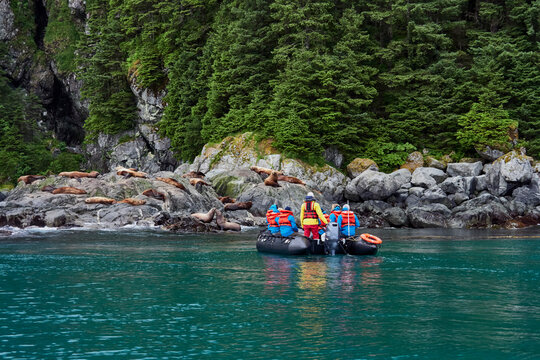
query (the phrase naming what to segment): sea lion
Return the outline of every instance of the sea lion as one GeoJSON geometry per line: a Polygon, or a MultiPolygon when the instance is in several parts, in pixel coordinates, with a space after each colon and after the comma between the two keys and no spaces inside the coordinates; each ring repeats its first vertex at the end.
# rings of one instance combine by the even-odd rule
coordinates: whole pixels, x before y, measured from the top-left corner
{"type": "Polygon", "coordinates": [[[305,183],[301,180],[295,177],[278,174],[278,181],[283,181],[296,184],[300,184],[305,186],[305,183]]]}
{"type": "Polygon", "coordinates": [[[30,184],[34,182],[35,181],[40,180],[45,178],[45,176],[39,175],[23,175],[25,176],[21,176],[18,178],[18,182],[24,181],[23,182],[26,184],[30,184]]]}
{"type": "Polygon", "coordinates": [[[278,172],[274,171],[272,171],[272,172],[264,181],[264,185],[269,186],[276,187],[280,187],[280,185],[278,183],[278,172]]]}
{"type": "Polygon", "coordinates": [[[199,178],[192,178],[190,180],[190,184],[193,186],[197,186],[195,185],[199,184],[207,186],[212,186],[203,180],[199,178]]]}
{"type": "Polygon", "coordinates": [[[201,179],[205,177],[205,174],[199,171],[195,172],[196,171],[192,171],[182,175],[183,178],[199,178],[201,179]]]}
{"type": "Polygon", "coordinates": [[[43,187],[42,186],[41,191],[45,192],[49,192],[52,193],[56,188],[51,185],[47,185],[43,187]]]}
{"type": "Polygon", "coordinates": [[[89,173],[85,172],[76,171],[72,171],[70,172],[60,172],[58,175],[60,176],[79,179],[80,178],[95,178],[100,174],[96,171],[93,171],[89,173]]]}
{"type": "Polygon", "coordinates": [[[110,198],[102,197],[92,197],[85,199],[85,203],[90,204],[104,204],[108,205],[116,203],[116,200],[110,198]]]}
{"type": "Polygon", "coordinates": [[[79,195],[88,193],[84,190],[73,187],[65,186],[67,187],[62,187],[54,189],[52,192],[52,194],[72,194],[79,195]]]}
{"type": "Polygon", "coordinates": [[[184,185],[176,180],[172,178],[167,178],[157,177],[156,180],[161,181],[176,187],[182,190],[187,191],[184,185]]]}
{"type": "Polygon", "coordinates": [[[165,200],[165,194],[161,193],[154,189],[146,189],[142,194],[148,197],[163,201],[165,200]]]}
{"type": "Polygon", "coordinates": [[[226,211],[243,210],[247,210],[251,208],[252,206],[252,202],[250,201],[246,202],[242,202],[230,203],[225,204],[224,209],[226,211]]]}
{"type": "Polygon", "coordinates": [[[223,230],[228,230],[239,231],[241,230],[241,226],[239,224],[227,221],[221,212],[222,211],[216,210],[216,222],[219,227],[223,230]]]}
{"type": "Polygon", "coordinates": [[[216,210],[216,208],[212,208],[208,213],[194,213],[190,216],[201,221],[205,223],[208,223],[213,220],[216,210]]]}
{"type": "Polygon", "coordinates": [[[129,169],[121,167],[117,167],[116,169],[117,171],[117,175],[118,175],[126,177],[130,177],[146,178],[148,173],[137,171],[131,168],[129,169]]]}
{"type": "Polygon", "coordinates": [[[145,200],[141,200],[132,198],[126,198],[117,202],[119,203],[126,203],[135,206],[143,205],[147,202],[145,200]]]}
{"type": "Polygon", "coordinates": [[[228,196],[224,196],[222,197],[218,197],[218,201],[219,199],[223,204],[234,203],[235,203],[236,200],[235,199],[228,196]]]}
{"type": "Polygon", "coordinates": [[[256,166],[251,166],[250,169],[261,175],[262,174],[271,175],[272,172],[275,171],[279,174],[284,174],[280,171],[277,171],[272,169],[264,168],[256,166]]]}

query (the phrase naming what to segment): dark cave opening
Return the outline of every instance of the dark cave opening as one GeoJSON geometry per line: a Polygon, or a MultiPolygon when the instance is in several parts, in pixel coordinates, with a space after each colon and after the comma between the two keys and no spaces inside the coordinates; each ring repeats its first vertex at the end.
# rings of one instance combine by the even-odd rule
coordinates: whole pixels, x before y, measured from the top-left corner
{"type": "Polygon", "coordinates": [[[79,113],[75,108],[71,98],[65,91],[63,85],[58,78],[55,77],[53,87],[53,100],[50,104],[46,106],[47,110],[50,114],[54,122],[52,125],[54,131],[58,139],[64,142],[69,146],[80,145],[84,139],[83,119],[79,113]]]}

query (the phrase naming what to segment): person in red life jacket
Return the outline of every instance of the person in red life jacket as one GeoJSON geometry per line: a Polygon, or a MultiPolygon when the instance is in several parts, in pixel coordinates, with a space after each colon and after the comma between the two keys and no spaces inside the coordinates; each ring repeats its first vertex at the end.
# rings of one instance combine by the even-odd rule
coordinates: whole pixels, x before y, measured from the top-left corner
{"type": "Polygon", "coordinates": [[[341,213],[338,217],[337,222],[341,232],[345,237],[354,236],[356,228],[360,226],[359,220],[353,212],[349,210],[349,205],[344,205],[341,213]]]}
{"type": "MultiPolygon", "coordinates": [[[[322,221],[319,221],[319,235],[323,241],[325,239],[321,237],[323,236],[321,235],[325,234],[325,225],[320,222],[322,221]]],[[[321,209],[322,212],[324,217],[327,221],[329,224],[330,220],[330,215],[328,215],[325,211],[321,209]]]]}
{"type": "Polygon", "coordinates": [[[306,197],[304,202],[301,207],[301,223],[304,230],[304,234],[307,238],[311,234],[313,239],[318,240],[319,238],[319,219],[324,226],[328,223],[321,210],[320,206],[315,200],[313,193],[309,192],[306,197]]]}
{"type": "Polygon", "coordinates": [[[266,214],[266,218],[268,226],[268,230],[273,234],[277,234],[279,231],[279,225],[276,221],[278,215],[279,216],[280,215],[280,211],[278,210],[277,205],[273,204],[269,209],[266,214]]]}
{"type": "Polygon", "coordinates": [[[341,214],[341,209],[339,205],[337,204],[333,204],[332,206],[332,210],[330,214],[329,221],[332,222],[337,222],[337,220],[338,216],[341,214]]]}
{"type": "Polygon", "coordinates": [[[285,237],[289,236],[298,231],[298,227],[297,226],[291,208],[287,206],[286,208],[282,210],[280,215],[278,216],[276,220],[279,225],[279,230],[282,236],[285,237]]]}

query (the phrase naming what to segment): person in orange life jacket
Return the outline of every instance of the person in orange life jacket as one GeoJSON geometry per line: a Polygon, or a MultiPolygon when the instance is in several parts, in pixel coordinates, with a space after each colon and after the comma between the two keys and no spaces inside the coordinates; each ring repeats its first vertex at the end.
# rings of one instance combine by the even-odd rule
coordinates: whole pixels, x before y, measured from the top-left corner
{"type": "Polygon", "coordinates": [[[355,236],[355,229],[360,226],[359,220],[353,212],[349,210],[349,205],[344,205],[341,213],[338,217],[337,222],[339,227],[342,234],[346,236],[355,236]]]}
{"type": "Polygon", "coordinates": [[[287,206],[286,208],[282,210],[280,215],[278,216],[276,220],[279,225],[279,230],[282,236],[285,237],[289,236],[298,231],[298,228],[295,221],[291,208],[287,206]]]}
{"type": "MultiPolygon", "coordinates": [[[[322,235],[325,234],[325,225],[322,224],[320,220],[319,223],[319,235],[323,241],[325,239],[322,239],[322,235]]],[[[324,217],[327,221],[328,222],[330,222],[330,217],[325,211],[321,209],[322,212],[324,217]]]]}
{"type": "Polygon", "coordinates": [[[304,234],[307,238],[311,234],[313,239],[318,240],[319,238],[319,219],[325,226],[328,222],[322,213],[320,206],[315,200],[313,193],[309,192],[306,197],[304,202],[301,207],[301,224],[304,230],[304,234]]]}
{"type": "Polygon", "coordinates": [[[337,222],[337,220],[338,216],[341,214],[341,209],[339,205],[337,204],[333,204],[332,206],[332,210],[330,214],[329,221],[332,222],[337,222]]]}
{"type": "Polygon", "coordinates": [[[279,231],[279,225],[276,221],[278,215],[279,216],[280,215],[280,211],[278,210],[277,205],[273,204],[269,209],[266,214],[266,218],[268,226],[268,230],[273,234],[277,234],[279,231]]]}

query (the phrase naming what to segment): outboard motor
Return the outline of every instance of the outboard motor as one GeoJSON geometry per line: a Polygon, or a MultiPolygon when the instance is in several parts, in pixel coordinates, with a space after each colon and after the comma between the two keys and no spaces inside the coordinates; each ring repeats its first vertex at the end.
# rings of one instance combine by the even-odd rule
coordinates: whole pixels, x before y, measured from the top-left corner
{"type": "Polygon", "coordinates": [[[333,256],[335,253],[338,246],[339,236],[339,228],[337,223],[336,222],[332,222],[327,224],[326,237],[325,244],[326,252],[333,256]]]}

